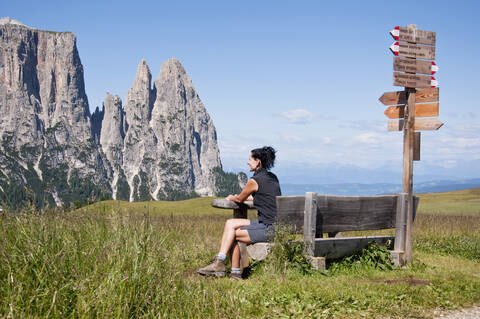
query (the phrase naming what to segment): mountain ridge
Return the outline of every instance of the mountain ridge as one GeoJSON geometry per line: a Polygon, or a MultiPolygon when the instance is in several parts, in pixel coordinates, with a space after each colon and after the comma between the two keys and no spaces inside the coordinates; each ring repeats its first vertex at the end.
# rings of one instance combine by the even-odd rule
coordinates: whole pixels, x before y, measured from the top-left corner
{"type": "Polygon", "coordinates": [[[95,200],[101,197],[124,199],[131,201],[165,199],[171,200],[222,193],[222,187],[238,189],[238,176],[224,172],[220,160],[215,128],[186,71],[178,60],[171,59],[163,63],[159,76],[152,85],[151,73],[145,60],[140,61],[135,78],[124,105],[118,96],[107,93],[102,109],[90,114],[85,88],[83,69],[73,33],[44,31],[30,28],[18,23],[9,23],[5,17],[0,27],[0,111],[3,115],[0,119],[0,201],[11,207],[27,202],[40,206],[47,202],[51,205],[68,205],[75,201],[95,200]]]}

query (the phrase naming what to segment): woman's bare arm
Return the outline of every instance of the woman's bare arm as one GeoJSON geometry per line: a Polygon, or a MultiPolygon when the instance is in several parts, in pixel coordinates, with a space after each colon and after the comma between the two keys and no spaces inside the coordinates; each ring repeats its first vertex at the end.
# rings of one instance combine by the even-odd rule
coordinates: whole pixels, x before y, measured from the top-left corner
{"type": "Polygon", "coordinates": [[[240,194],[236,195],[230,195],[226,197],[227,200],[231,200],[237,202],[244,202],[245,200],[249,200],[250,195],[258,190],[258,186],[257,182],[253,179],[250,179],[245,186],[240,194]]]}

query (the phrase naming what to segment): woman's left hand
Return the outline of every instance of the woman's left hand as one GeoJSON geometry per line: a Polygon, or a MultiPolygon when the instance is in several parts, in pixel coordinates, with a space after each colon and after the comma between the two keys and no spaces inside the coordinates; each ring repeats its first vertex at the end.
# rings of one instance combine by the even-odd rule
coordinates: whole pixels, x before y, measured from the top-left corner
{"type": "Polygon", "coordinates": [[[228,195],[225,199],[227,200],[234,201],[236,197],[236,193],[235,195],[228,195]]]}

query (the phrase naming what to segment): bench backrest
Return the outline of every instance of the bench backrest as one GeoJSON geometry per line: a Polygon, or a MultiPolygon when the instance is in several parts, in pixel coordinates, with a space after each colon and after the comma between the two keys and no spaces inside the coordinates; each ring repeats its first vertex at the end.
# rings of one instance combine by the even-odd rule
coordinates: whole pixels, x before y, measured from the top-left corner
{"type": "Polygon", "coordinates": [[[398,209],[403,209],[398,201],[399,195],[365,196],[348,196],[318,195],[315,193],[308,193],[304,196],[279,196],[276,198],[277,206],[277,221],[281,224],[293,226],[296,232],[302,233],[306,222],[305,217],[306,205],[312,205],[316,206],[315,226],[310,229],[315,232],[316,237],[322,237],[321,233],[331,233],[347,231],[366,230],[371,230],[395,228],[397,222],[396,218],[398,209]]]}

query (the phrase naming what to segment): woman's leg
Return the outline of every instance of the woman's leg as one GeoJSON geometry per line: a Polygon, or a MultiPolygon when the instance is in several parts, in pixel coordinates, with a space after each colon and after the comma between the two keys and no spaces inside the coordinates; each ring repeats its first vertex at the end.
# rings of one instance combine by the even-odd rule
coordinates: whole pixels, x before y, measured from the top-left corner
{"type": "MultiPolygon", "coordinates": [[[[241,238],[245,240],[245,232],[249,241],[248,232],[245,230],[239,230],[240,227],[250,225],[250,219],[241,219],[235,218],[237,219],[231,219],[227,220],[225,224],[220,248],[219,252],[227,255],[229,251],[233,248],[233,245],[237,235],[235,232],[240,231],[244,237],[241,238]]],[[[244,240],[239,240],[242,241],[244,240]]]]}
{"type": "MultiPolygon", "coordinates": [[[[244,241],[249,242],[248,231],[239,229],[239,228],[243,226],[250,225],[250,220],[246,219],[230,219],[225,223],[224,232],[222,238],[221,247],[219,253],[212,263],[196,271],[202,275],[222,277],[225,276],[225,258],[229,250],[235,250],[234,243],[236,242],[237,232],[238,234],[238,238],[244,241]],[[245,232],[247,237],[245,239],[245,232]]],[[[239,257],[240,259],[239,248],[236,254],[237,266],[239,263],[239,257]]]]}
{"type": "Polygon", "coordinates": [[[235,233],[235,238],[234,245],[232,250],[231,259],[231,264],[232,268],[240,268],[240,251],[238,243],[241,242],[248,244],[252,242],[251,241],[247,230],[237,229],[235,233]]]}

